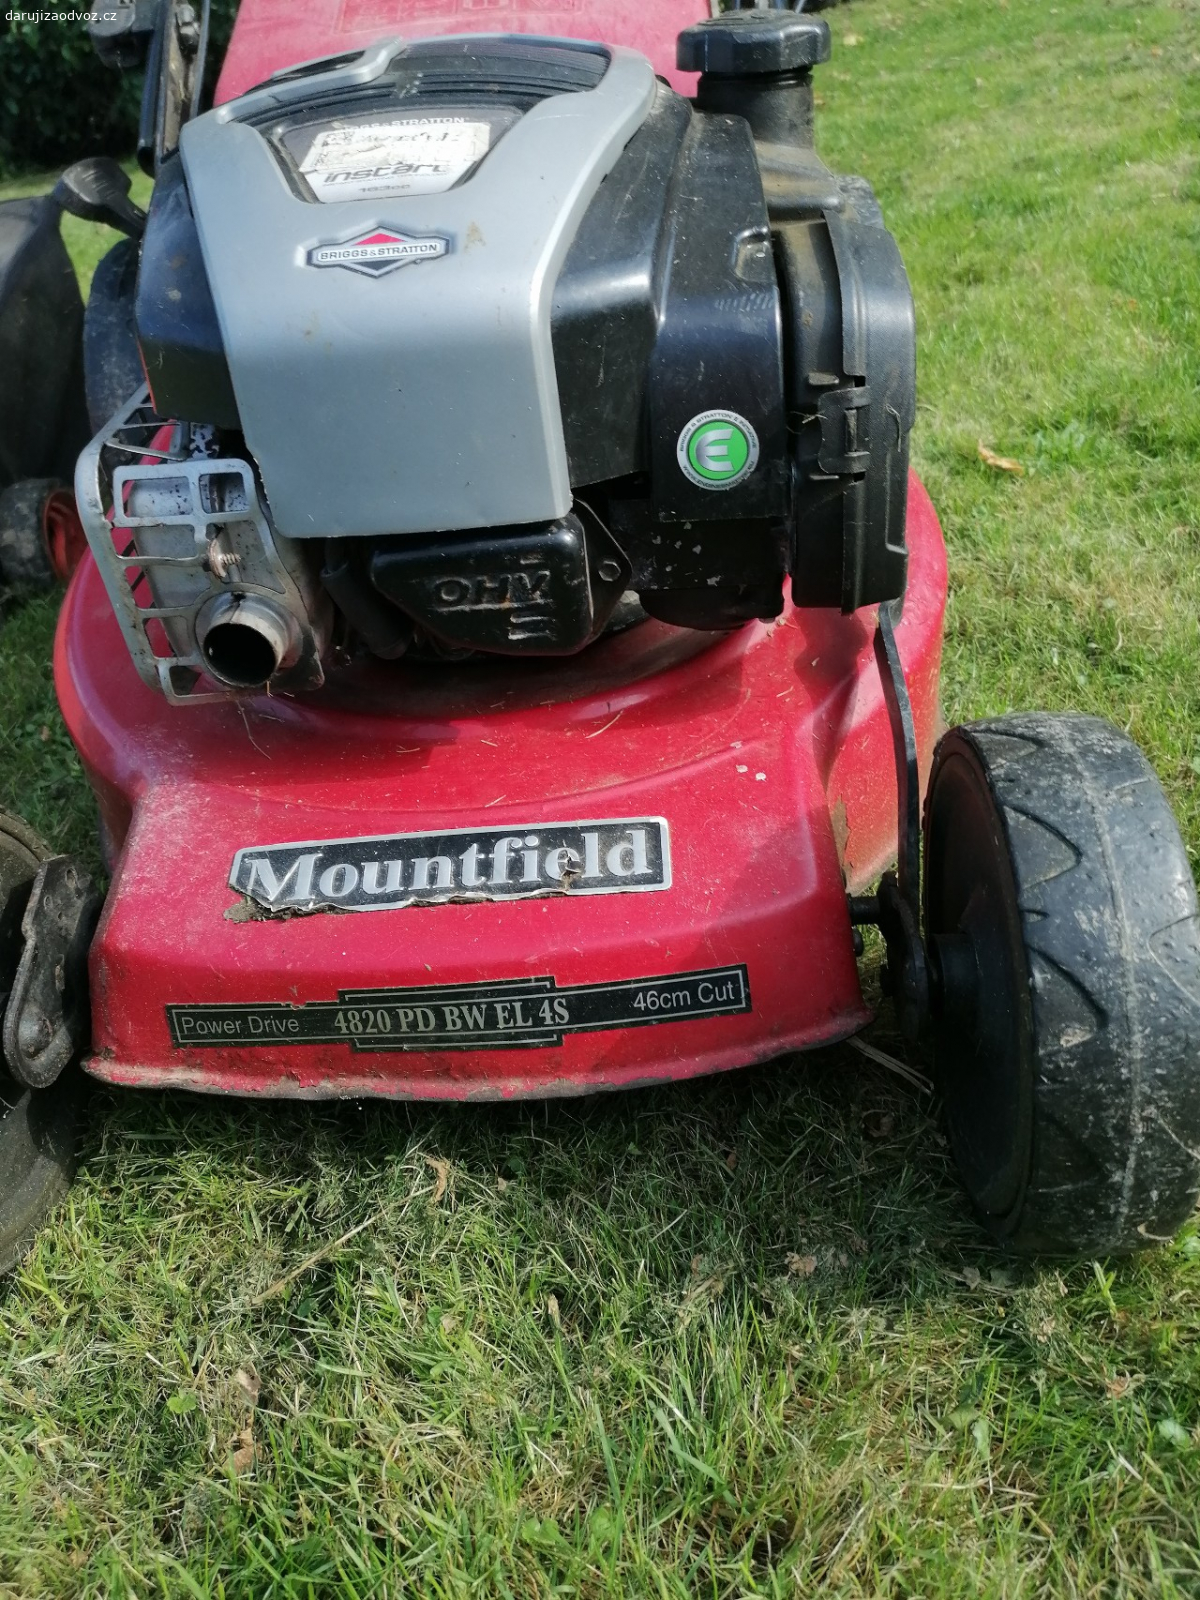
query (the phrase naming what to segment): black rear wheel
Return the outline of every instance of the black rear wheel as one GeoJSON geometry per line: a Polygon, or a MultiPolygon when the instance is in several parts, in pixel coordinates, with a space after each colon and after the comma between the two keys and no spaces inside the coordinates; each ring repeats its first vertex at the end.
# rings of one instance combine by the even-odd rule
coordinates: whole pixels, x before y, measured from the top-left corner
{"type": "MultiPolygon", "coordinates": [[[[76,1128],[84,1081],[77,1065],[72,1065],[47,1089],[32,1092],[16,1081],[0,1061],[0,1273],[7,1271],[21,1258],[46,1214],[66,1191],[74,1171],[76,1128]]],[[[17,968],[22,948],[21,921],[37,869],[49,851],[22,822],[0,811],[0,1013],[17,968]]]]}
{"type": "Polygon", "coordinates": [[[1200,1189],[1200,912],[1186,852],[1162,788],[1144,756],[1126,736],[1100,719],[1030,713],[950,729],[937,748],[925,804],[925,920],[934,992],[936,1065],[953,1148],[967,1190],[993,1236],[1019,1252],[1121,1254],[1169,1239],[1191,1212],[1200,1189]]]}
{"type": "Polygon", "coordinates": [[[53,590],[56,580],[47,537],[46,514],[54,495],[65,493],[65,486],[55,479],[25,479],[10,485],[0,492],[0,576],[8,586],[23,594],[53,590]]]}

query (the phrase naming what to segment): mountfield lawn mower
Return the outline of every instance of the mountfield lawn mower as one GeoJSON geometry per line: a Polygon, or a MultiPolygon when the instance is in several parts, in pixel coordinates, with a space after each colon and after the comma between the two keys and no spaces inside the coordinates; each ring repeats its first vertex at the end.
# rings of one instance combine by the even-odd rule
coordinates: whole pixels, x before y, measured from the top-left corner
{"type": "MultiPolygon", "coordinates": [[[[199,112],[206,20],[175,0],[135,1],[93,27],[109,61],[148,60],[140,156],[157,181],[145,216],[115,162],[82,161],[24,227],[52,263],[46,207],[108,222],[125,234],[98,270],[82,336],[93,438],[79,457],[74,490],[88,546],[62,607],[54,667],[61,708],[96,795],[111,884],[102,907],[84,872],[7,818],[0,834],[0,958],[7,1113],[0,1125],[0,1257],[10,1262],[69,1174],[79,1079],[260,1096],[479,1099],[588,1093],[713,1072],[847,1039],[870,1020],[860,985],[861,928],[880,928],[902,1037],[931,1042],[954,1150],[972,1201],[996,1238],[1021,1251],[1124,1252],[1170,1236],[1200,1188],[1200,922],[1187,857],[1158,780],[1126,736],[1094,718],[1020,713],[939,733],[938,679],[947,565],[938,519],[907,461],[915,401],[914,309],[900,256],[866,181],[831,173],[813,149],[813,74],[831,51],[821,16],[757,8],[696,19],[696,0],[244,0],[211,110],[199,112]]],[[[45,495],[11,498],[8,550],[53,565],[45,495]]]]}

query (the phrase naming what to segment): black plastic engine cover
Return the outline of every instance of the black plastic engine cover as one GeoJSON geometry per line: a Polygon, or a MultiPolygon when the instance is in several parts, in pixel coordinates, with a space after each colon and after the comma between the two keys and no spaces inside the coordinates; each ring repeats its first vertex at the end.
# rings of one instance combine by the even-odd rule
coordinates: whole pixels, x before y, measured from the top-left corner
{"type": "Polygon", "coordinates": [[[572,482],[598,504],[632,565],[631,582],[649,614],[682,626],[726,628],[779,613],[790,551],[791,478],[784,399],[782,312],[767,210],[753,139],[738,116],[700,116],[664,86],[653,109],[593,201],[556,283],[553,313],[554,350],[572,482]],[[755,470],[729,489],[696,486],[679,468],[680,438],[687,426],[706,410],[730,410],[753,427],[760,453],[755,470]]]}
{"type": "Polygon", "coordinates": [[[695,116],[688,130],[671,194],[668,274],[662,320],[650,365],[649,390],[650,473],[659,521],[707,521],[786,516],[790,489],[784,400],[781,312],[768,217],[753,141],[745,121],[732,116],[695,116]],[[744,416],[758,434],[759,458],[757,468],[729,489],[700,488],[682,474],[677,456],[681,432],[692,419],[713,408],[744,416]]]}
{"type": "Polygon", "coordinates": [[[744,120],[729,116],[696,116],[684,100],[663,86],[654,107],[610,174],[584,217],[556,285],[551,326],[572,483],[581,488],[635,474],[650,474],[655,520],[716,521],[787,515],[790,491],[783,398],[782,316],[767,211],[753,142],[744,120]],[[696,487],[678,470],[679,433],[698,413],[714,408],[733,410],[753,424],[760,445],[759,468],[728,492],[696,487]]]}
{"type": "Polygon", "coordinates": [[[552,336],[571,479],[576,487],[604,482],[649,469],[646,445],[647,391],[664,296],[669,238],[669,198],[681,144],[692,118],[687,102],[661,86],[654,106],[601,187],[581,223],[556,284],[552,307],[552,336]]]}
{"type": "Polygon", "coordinates": [[[135,313],[137,336],[156,408],[162,416],[234,429],[239,426],[237,407],[214,301],[202,257],[200,241],[184,177],[182,160],[176,155],[162,165],[148,214],[138,276],[135,313]]]}
{"type": "Polygon", "coordinates": [[[559,521],[528,529],[507,529],[495,535],[454,535],[426,544],[408,540],[375,550],[369,572],[376,589],[443,642],[460,647],[504,654],[572,654],[599,634],[629,581],[630,567],[622,552],[602,528],[571,513],[559,521]]]}
{"type": "MultiPolygon", "coordinates": [[[[846,612],[903,594],[908,570],[905,534],[910,430],[915,419],[915,328],[911,293],[895,241],[885,228],[872,192],[862,180],[836,179],[839,206],[822,205],[810,219],[777,225],[777,250],[788,293],[788,409],[792,420],[797,488],[796,534],[792,568],[794,598],[799,605],[838,606],[846,612]]],[[[814,185],[821,201],[829,201],[827,186],[814,185]]]]}

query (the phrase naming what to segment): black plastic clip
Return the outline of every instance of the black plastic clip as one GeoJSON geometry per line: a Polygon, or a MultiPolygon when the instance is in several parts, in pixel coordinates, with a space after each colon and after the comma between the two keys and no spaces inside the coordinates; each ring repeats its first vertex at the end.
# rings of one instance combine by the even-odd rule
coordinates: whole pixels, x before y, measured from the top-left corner
{"type": "Polygon", "coordinates": [[[869,386],[864,384],[829,390],[821,394],[818,401],[818,413],[821,430],[821,442],[818,459],[821,472],[833,476],[860,476],[866,473],[870,464],[870,435],[869,428],[871,393],[869,386]]]}

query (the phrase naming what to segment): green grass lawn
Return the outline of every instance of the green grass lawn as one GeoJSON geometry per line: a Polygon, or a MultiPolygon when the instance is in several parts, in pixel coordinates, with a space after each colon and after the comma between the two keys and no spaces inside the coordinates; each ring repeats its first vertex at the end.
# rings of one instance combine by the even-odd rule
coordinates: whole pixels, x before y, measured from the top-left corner
{"type": "MultiPolygon", "coordinates": [[[[1014,1265],[989,1248],[967,1212],[929,1104],[847,1047],[680,1088],[529,1107],[271,1106],[97,1092],[78,1184],[0,1297],[0,1595],[241,1596],[1200,1595],[1200,1233],[1129,1264],[1014,1265]]],[[[1078,708],[1109,715],[1142,741],[1168,788],[1193,852],[1200,851],[1200,224],[1200,5],[1194,0],[864,0],[832,12],[835,60],[820,71],[819,143],[829,161],[875,181],[915,283],[922,349],[916,457],[944,520],[952,574],[943,696],[951,721],[1019,707],[1078,708]],[[1025,466],[1021,477],[984,466],[978,441],[1025,466]]],[[[0,638],[0,797],[60,846],[92,851],[89,798],[55,710],[49,668],[54,606],[40,602],[10,613],[0,638]]],[[[98,230],[70,224],[83,277],[103,246],[98,230]]]]}

